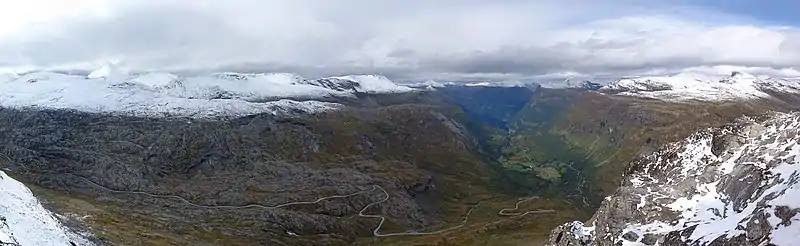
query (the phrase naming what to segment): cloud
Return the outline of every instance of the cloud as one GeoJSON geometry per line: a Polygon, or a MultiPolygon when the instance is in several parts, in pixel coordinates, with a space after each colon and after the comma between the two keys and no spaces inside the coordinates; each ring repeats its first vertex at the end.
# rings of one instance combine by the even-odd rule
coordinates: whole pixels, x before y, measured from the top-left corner
{"type": "Polygon", "coordinates": [[[539,1],[419,0],[397,1],[348,0],[332,1],[290,0],[163,0],[84,0],[65,5],[55,0],[37,0],[21,9],[34,17],[20,13],[0,18],[4,25],[0,25],[0,67],[73,68],[90,69],[99,62],[112,59],[136,70],[199,71],[222,70],[295,72],[309,77],[356,73],[380,73],[399,80],[443,79],[448,80],[563,80],[563,76],[580,77],[614,77],[658,72],[668,73],[712,67],[733,66],[768,74],[791,71],[800,64],[800,31],[796,28],[763,25],[757,20],[684,5],[669,6],[667,1],[587,1],[581,0],[539,1]]]}

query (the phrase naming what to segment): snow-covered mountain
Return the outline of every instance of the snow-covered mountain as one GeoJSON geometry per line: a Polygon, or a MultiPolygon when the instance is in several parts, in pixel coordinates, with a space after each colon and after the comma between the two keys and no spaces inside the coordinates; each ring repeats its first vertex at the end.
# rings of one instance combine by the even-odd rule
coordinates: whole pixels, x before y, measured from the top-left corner
{"type": "Polygon", "coordinates": [[[598,90],[603,87],[603,85],[598,83],[593,82],[588,80],[580,80],[566,79],[564,82],[566,88],[570,88],[586,90],[594,91],[598,90]]]}
{"type": "Polygon", "coordinates": [[[395,84],[384,76],[376,75],[350,75],[346,76],[325,78],[304,82],[306,83],[338,91],[379,94],[382,93],[400,93],[409,92],[413,90],[412,88],[395,84]]]}
{"type": "Polygon", "coordinates": [[[361,75],[309,80],[295,74],[279,73],[252,74],[230,73],[217,73],[206,75],[182,76],[166,73],[145,73],[132,75],[110,66],[106,66],[85,76],[64,74],[52,72],[36,72],[18,75],[9,73],[0,75],[0,106],[16,108],[68,109],[94,113],[102,113],[152,117],[169,116],[176,116],[202,118],[219,117],[232,117],[263,113],[283,114],[292,112],[312,113],[336,109],[343,105],[318,101],[322,99],[336,97],[355,97],[357,93],[400,93],[412,91],[413,89],[395,84],[383,76],[361,75]]]}
{"type": "Polygon", "coordinates": [[[776,114],[766,121],[744,119],[721,128],[710,129],[699,132],[682,141],[668,145],[658,151],[631,164],[620,188],[612,195],[606,198],[601,207],[587,223],[573,222],[557,228],[551,236],[549,245],[788,245],[796,245],[800,230],[800,170],[800,113],[788,114],[776,114]]]}
{"type": "Polygon", "coordinates": [[[604,93],[677,101],[686,100],[715,101],[724,101],[744,99],[767,98],[771,97],[770,93],[776,92],[800,94],[800,79],[760,77],[741,72],[734,72],[729,76],[713,76],[695,73],[683,73],[670,76],[626,78],[614,81],[598,90],[604,93]]]}
{"type": "Polygon", "coordinates": [[[435,90],[439,88],[442,88],[448,85],[438,82],[434,80],[426,80],[428,81],[420,82],[416,83],[406,84],[406,86],[414,88],[426,89],[427,90],[435,90]]]}
{"type": "Polygon", "coordinates": [[[0,171],[0,245],[21,246],[52,246],[91,245],[91,243],[80,236],[65,228],[50,212],[45,209],[33,195],[30,190],[21,183],[6,175],[4,172],[0,171]]]}

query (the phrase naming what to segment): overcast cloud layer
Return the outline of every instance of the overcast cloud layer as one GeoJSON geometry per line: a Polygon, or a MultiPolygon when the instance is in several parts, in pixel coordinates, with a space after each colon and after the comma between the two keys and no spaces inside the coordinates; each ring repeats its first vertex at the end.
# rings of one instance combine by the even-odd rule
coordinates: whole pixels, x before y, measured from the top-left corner
{"type": "Polygon", "coordinates": [[[682,5],[677,1],[591,1],[569,0],[551,1],[415,0],[393,1],[356,0],[319,1],[315,0],[76,0],[25,0],[0,2],[0,67],[32,69],[90,69],[105,61],[115,61],[133,70],[293,72],[310,77],[357,73],[382,74],[398,80],[438,79],[443,80],[528,80],[561,80],[565,77],[587,77],[608,78],[633,75],[673,73],[685,70],[728,73],[732,70],[746,70],[754,73],[781,76],[800,76],[795,67],[800,66],[800,31],[794,27],[764,25],[753,19],[682,5]]]}

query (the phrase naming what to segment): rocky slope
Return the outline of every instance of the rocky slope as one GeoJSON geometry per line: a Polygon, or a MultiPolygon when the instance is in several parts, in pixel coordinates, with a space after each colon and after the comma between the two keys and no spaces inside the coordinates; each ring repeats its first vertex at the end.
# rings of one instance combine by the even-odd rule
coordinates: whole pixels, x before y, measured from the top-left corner
{"type": "Polygon", "coordinates": [[[30,245],[53,246],[88,245],[93,245],[86,239],[64,226],[55,218],[53,214],[44,208],[27,187],[0,171],[0,207],[0,245],[9,246],[21,246],[30,245]]]}
{"type": "MultiPolygon", "coordinates": [[[[254,243],[337,245],[387,243],[405,244],[410,240],[439,240],[458,228],[472,228],[463,217],[475,211],[469,222],[495,223],[506,216],[497,213],[517,202],[516,188],[486,157],[475,125],[480,125],[454,101],[436,91],[414,90],[396,85],[379,76],[348,76],[310,81],[290,74],[244,74],[226,73],[189,77],[154,73],[133,75],[103,68],[87,76],[42,72],[8,76],[0,103],[0,154],[0,167],[6,168],[44,199],[49,209],[83,219],[77,223],[89,227],[100,243],[131,245],[186,244],[205,243],[231,245],[254,243]],[[315,97],[311,101],[297,93],[315,97]],[[294,90],[311,86],[313,90],[294,90]],[[314,94],[321,90],[331,93],[314,94]]],[[[553,226],[566,220],[582,218],[573,212],[549,217],[535,224],[516,224],[517,219],[508,219],[494,227],[510,223],[517,229],[553,226]]],[[[523,209],[572,209],[568,202],[543,198],[523,209]]],[[[530,91],[510,91],[518,108],[530,99],[530,91]]],[[[538,178],[532,175],[530,182],[536,184],[538,178]]]]}
{"type": "MultiPolygon", "coordinates": [[[[498,214],[500,210],[514,206],[516,189],[481,153],[476,139],[462,122],[467,122],[465,113],[451,107],[416,104],[393,104],[406,99],[389,96],[370,98],[376,106],[353,107],[330,112],[289,117],[264,114],[226,120],[179,118],[148,118],[95,114],[64,110],[0,110],[0,152],[9,157],[0,161],[0,166],[7,168],[47,201],[58,213],[85,217],[84,222],[102,243],[130,245],[189,244],[246,245],[250,243],[299,245],[406,244],[418,240],[435,240],[465,230],[474,230],[488,223],[501,222],[486,234],[535,228],[541,232],[567,220],[581,219],[583,215],[564,201],[543,198],[523,205],[523,211],[542,209],[568,211],[563,214],[546,214],[533,221],[534,214],[516,218],[498,214]],[[461,218],[474,209],[467,224],[461,218]]],[[[440,102],[422,94],[406,95],[422,102],[440,102]]]]}
{"type": "Polygon", "coordinates": [[[0,165],[29,186],[54,211],[83,218],[100,243],[134,245],[204,244],[221,245],[337,245],[482,244],[516,244],[545,239],[551,229],[567,221],[585,220],[617,186],[627,164],[641,154],[653,152],[660,145],[685,138],[698,129],[720,126],[743,115],[755,116],[768,110],[786,111],[796,108],[798,96],[789,90],[758,90],[771,96],[717,101],[675,100],[596,91],[597,83],[562,89],[512,86],[456,86],[427,82],[422,90],[399,86],[379,76],[349,76],[311,80],[290,74],[247,74],[225,73],[197,76],[178,76],[167,74],[124,74],[109,69],[84,76],[57,74],[27,74],[10,76],[0,100],[0,152],[9,158],[0,158],[0,165]],[[71,93],[100,87],[95,96],[71,93]]]}
{"type": "Polygon", "coordinates": [[[328,244],[346,244],[356,237],[369,236],[379,221],[374,218],[358,216],[359,212],[388,195],[388,200],[372,206],[362,212],[387,217],[381,232],[436,226],[451,217],[460,217],[475,201],[466,194],[485,192],[493,171],[471,151],[472,144],[458,125],[434,109],[398,106],[376,110],[347,111],[296,118],[273,118],[267,114],[228,121],[203,121],[180,119],[152,119],[97,115],[66,111],[21,111],[9,109],[0,110],[0,135],[3,142],[2,153],[10,158],[2,163],[25,181],[56,192],[46,198],[60,205],[63,212],[89,216],[88,222],[101,239],[118,244],[136,244],[140,237],[151,238],[140,243],[153,244],[160,242],[182,243],[213,242],[224,244],[240,244],[244,242],[305,244],[316,241],[328,244]]]}
{"type": "Polygon", "coordinates": [[[630,165],[620,188],[612,195],[606,198],[594,217],[585,223],[575,222],[564,225],[553,231],[548,245],[773,245],[795,245],[796,238],[800,231],[800,217],[795,217],[800,208],[799,162],[800,146],[800,113],[789,114],[776,114],[765,120],[743,119],[735,123],[698,132],[682,141],[670,144],[630,165]]]}

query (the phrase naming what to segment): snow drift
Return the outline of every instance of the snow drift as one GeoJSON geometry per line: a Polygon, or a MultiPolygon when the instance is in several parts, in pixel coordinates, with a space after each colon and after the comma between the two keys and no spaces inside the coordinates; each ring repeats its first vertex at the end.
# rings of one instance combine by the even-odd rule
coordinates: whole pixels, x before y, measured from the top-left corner
{"type": "Polygon", "coordinates": [[[21,183],[6,175],[4,172],[0,171],[0,245],[35,246],[59,246],[82,245],[90,245],[90,243],[76,234],[69,231],[48,211],[44,209],[37,199],[33,195],[30,190],[21,183]]]}

